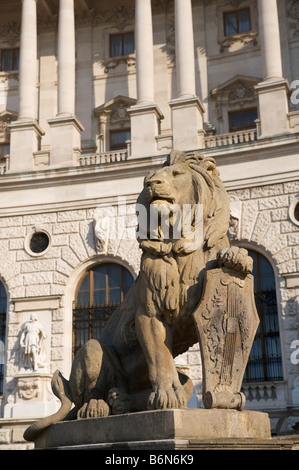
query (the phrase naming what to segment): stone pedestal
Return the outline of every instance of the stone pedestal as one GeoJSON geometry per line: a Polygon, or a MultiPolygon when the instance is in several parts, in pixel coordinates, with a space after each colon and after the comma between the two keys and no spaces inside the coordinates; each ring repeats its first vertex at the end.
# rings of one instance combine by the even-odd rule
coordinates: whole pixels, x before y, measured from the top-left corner
{"type": "Polygon", "coordinates": [[[104,418],[88,419],[60,422],[45,430],[35,441],[35,448],[61,448],[66,447],[87,449],[91,446],[106,449],[113,444],[130,448],[148,449],[155,448],[166,449],[175,444],[186,445],[198,441],[213,439],[224,439],[228,440],[243,439],[248,441],[256,439],[271,440],[270,421],[267,414],[253,411],[219,410],[192,409],[171,409],[110,416],[104,418]]]}
{"type": "Polygon", "coordinates": [[[14,378],[15,382],[15,388],[12,394],[8,396],[7,403],[4,408],[4,418],[15,418],[19,419],[40,418],[47,416],[56,412],[59,408],[59,403],[57,399],[51,391],[51,383],[52,375],[48,373],[38,372],[25,373],[27,372],[17,374],[14,378]]]}
{"type": "Polygon", "coordinates": [[[259,138],[265,138],[280,135],[284,135],[290,131],[288,115],[289,112],[288,97],[290,93],[290,87],[286,79],[278,79],[276,80],[269,80],[262,82],[255,86],[255,88],[258,94],[259,106],[260,130],[259,138]],[[272,119],[274,115],[276,119],[272,119]]]}
{"type": "Polygon", "coordinates": [[[75,116],[67,116],[61,115],[49,120],[48,121],[50,128],[50,167],[62,167],[78,165],[78,158],[81,152],[81,133],[84,129],[81,124],[75,116]]]}
{"type": "Polygon", "coordinates": [[[172,113],[173,148],[180,150],[192,150],[204,147],[204,137],[205,133],[203,129],[203,119],[204,107],[198,98],[194,96],[195,97],[190,97],[180,98],[173,100],[169,103],[172,113]]]}
{"type": "Polygon", "coordinates": [[[39,150],[40,147],[41,137],[45,134],[38,124],[35,120],[29,121],[18,120],[13,122],[9,125],[10,129],[10,148],[9,171],[12,173],[22,171],[32,171],[34,166],[33,154],[39,150]]]}
{"type": "Polygon", "coordinates": [[[137,158],[139,157],[155,155],[157,151],[156,137],[160,134],[160,120],[164,117],[159,108],[154,104],[137,104],[128,109],[131,121],[131,154],[129,158],[137,158]]]}

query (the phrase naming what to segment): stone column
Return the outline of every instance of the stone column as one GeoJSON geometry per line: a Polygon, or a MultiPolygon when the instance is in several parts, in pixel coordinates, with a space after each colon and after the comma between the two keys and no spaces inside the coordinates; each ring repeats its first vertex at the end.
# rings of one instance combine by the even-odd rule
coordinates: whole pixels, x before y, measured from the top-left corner
{"type": "Polygon", "coordinates": [[[21,31],[20,44],[19,81],[19,120],[33,121],[36,117],[36,90],[37,68],[37,21],[36,0],[22,0],[22,7],[21,31]]]}
{"type": "Polygon", "coordinates": [[[263,67],[263,76],[264,80],[279,79],[283,77],[282,70],[281,51],[279,27],[277,4],[277,0],[258,0],[259,24],[261,47],[263,67]]]}
{"type": "Polygon", "coordinates": [[[204,135],[202,114],[204,113],[204,108],[200,100],[196,95],[195,74],[195,61],[193,31],[192,6],[191,0],[175,0],[175,27],[176,69],[177,91],[177,98],[169,103],[172,111],[173,148],[180,150],[189,150],[203,147],[203,139],[204,135]]]}
{"type": "Polygon", "coordinates": [[[137,97],[137,104],[154,103],[154,68],[153,45],[152,11],[151,10],[151,0],[136,0],[135,19],[135,39],[136,61],[136,75],[137,97]]]}
{"type": "Polygon", "coordinates": [[[81,133],[84,129],[82,125],[75,116],[75,85],[76,81],[75,72],[75,25],[74,0],[60,0],[59,5],[58,40],[58,105],[57,114],[55,118],[48,120],[51,130],[50,159],[50,165],[56,167],[78,165],[78,157],[81,151],[81,133]]]}
{"type": "Polygon", "coordinates": [[[58,111],[57,115],[65,115],[69,116],[75,114],[75,28],[74,5],[74,0],[60,0],[59,7],[58,38],[58,111]]]}
{"type": "Polygon", "coordinates": [[[263,81],[256,86],[259,98],[260,138],[283,134],[289,132],[288,110],[288,94],[290,90],[288,82],[283,78],[280,37],[279,24],[279,18],[277,6],[277,0],[258,0],[259,26],[261,49],[263,73],[263,81]],[[275,119],[273,119],[273,113],[275,113],[275,119]]]}
{"type": "Polygon", "coordinates": [[[22,0],[21,34],[20,41],[19,89],[19,119],[11,124],[10,162],[9,169],[10,172],[26,171],[33,169],[33,153],[39,150],[41,137],[43,132],[36,121],[37,107],[37,0],[22,0]]]}
{"type": "Polygon", "coordinates": [[[142,156],[153,155],[157,153],[157,145],[156,138],[159,133],[159,123],[163,116],[161,112],[154,102],[154,64],[153,41],[152,13],[151,8],[151,0],[135,0],[135,39],[136,61],[136,77],[137,103],[128,110],[131,120],[131,153],[130,158],[137,158],[142,156]]]}
{"type": "Polygon", "coordinates": [[[195,77],[194,54],[193,22],[191,0],[175,0],[175,30],[176,64],[177,88],[177,98],[188,97],[195,97],[195,77]]]}

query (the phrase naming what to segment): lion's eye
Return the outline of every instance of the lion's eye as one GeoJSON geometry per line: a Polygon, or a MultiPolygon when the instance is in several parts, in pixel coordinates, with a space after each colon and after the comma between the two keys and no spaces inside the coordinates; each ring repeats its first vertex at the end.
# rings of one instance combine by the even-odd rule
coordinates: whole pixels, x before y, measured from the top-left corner
{"type": "Polygon", "coordinates": [[[181,175],[185,173],[183,170],[173,170],[172,174],[174,175],[172,176],[176,176],[181,175]]]}

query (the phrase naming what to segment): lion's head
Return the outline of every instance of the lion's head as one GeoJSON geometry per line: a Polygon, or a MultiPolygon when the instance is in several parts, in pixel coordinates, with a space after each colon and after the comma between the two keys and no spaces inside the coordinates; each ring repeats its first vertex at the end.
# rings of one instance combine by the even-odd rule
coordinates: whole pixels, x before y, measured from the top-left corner
{"type": "MultiPolygon", "coordinates": [[[[201,229],[202,233],[201,244],[207,249],[214,247],[225,239],[228,231],[230,210],[228,197],[213,158],[206,158],[199,152],[193,152],[185,153],[174,150],[168,157],[162,168],[148,174],[144,181],[144,188],[138,199],[138,207],[142,206],[146,208],[147,219],[142,219],[143,226],[139,226],[139,240],[141,244],[141,249],[145,247],[149,240],[156,242],[163,243],[167,248],[177,252],[188,252],[186,239],[201,229]],[[158,211],[163,213],[162,207],[166,208],[170,227],[169,237],[165,240],[160,224],[157,233],[152,230],[153,214],[158,211]],[[186,237],[186,226],[182,223],[182,214],[189,210],[190,232],[186,237]],[[201,207],[201,227],[197,225],[196,216],[201,207]],[[178,211],[181,217],[180,224],[178,224],[178,211]],[[181,231],[178,238],[177,231],[181,231]]],[[[198,249],[197,244],[194,249],[198,249]]]]}

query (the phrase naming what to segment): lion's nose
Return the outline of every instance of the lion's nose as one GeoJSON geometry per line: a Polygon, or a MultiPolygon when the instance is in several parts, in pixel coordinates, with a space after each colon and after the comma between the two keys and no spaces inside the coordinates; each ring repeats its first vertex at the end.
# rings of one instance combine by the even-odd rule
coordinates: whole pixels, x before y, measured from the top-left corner
{"type": "Polygon", "coordinates": [[[161,178],[159,178],[155,177],[157,178],[152,178],[147,182],[147,186],[149,187],[154,186],[158,184],[162,184],[163,183],[163,179],[161,178]]]}

